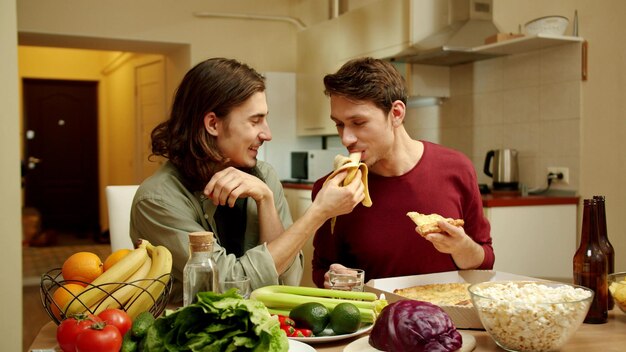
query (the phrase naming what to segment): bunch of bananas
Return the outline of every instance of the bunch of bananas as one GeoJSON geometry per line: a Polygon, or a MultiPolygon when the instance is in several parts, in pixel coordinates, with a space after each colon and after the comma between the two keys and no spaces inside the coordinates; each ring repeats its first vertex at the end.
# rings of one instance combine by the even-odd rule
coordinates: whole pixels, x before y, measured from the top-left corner
{"type": "Polygon", "coordinates": [[[76,299],[71,300],[64,309],[66,316],[77,313],[89,311],[96,315],[108,308],[120,308],[125,310],[132,319],[142,312],[147,311],[154,305],[156,300],[166,288],[169,281],[172,267],[172,254],[166,247],[160,245],[154,246],[149,241],[141,239],[137,248],[133,250],[98,277],[79,294],[76,299]]]}

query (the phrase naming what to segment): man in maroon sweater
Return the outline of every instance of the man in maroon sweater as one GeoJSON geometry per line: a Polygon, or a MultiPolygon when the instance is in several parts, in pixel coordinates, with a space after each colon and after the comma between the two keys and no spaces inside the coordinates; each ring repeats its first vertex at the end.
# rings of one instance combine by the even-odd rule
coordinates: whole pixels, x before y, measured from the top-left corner
{"type": "MultiPolygon", "coordinates": [[[[362,58],[347,62],[338,72],[324,77],[325,93],[330,97],[331,118],[336,124],[342,143],[350,153],[362,152],[361,160],[369,167],[369,191],[373,204],[370,208],[359,205],[349,214],[338,217],[332,235],[329,220],[317,231],[314,240],[313,279],[318,287],[329,287],[327,272],[331,266],[365,269],[366,280],[378,278],[431,273],[465,269],[492,269],[495,260],[490,233],[490,224],[484,215],[475,170],[470,160],[461,153],[430,142],[415,140],[409,136],[403,125],[406,109],[407,93],[403,79],[390,63],[372,58],[362,58]],[[405,214],[410,211],[427,214],[436,213],[446,217],[465,220],[465,227],[457,227],[444,222],[438,223],[443,232],[430,234],[423,237],[417,233],[415,223],[405,214]]],[[[313,189],[314,199],[324,182],[324,178],[316,182],[313,189]]]]}

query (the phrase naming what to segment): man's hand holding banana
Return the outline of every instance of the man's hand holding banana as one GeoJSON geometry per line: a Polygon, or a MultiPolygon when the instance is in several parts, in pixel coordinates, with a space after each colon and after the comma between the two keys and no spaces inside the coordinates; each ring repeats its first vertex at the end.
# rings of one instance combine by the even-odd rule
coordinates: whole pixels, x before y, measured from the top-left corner
{"type": "MultiPolygon", "coordinates": [[[[361,171],[361,178],[359,182],[362,182],[364,189],[364,194],[365,196],[361,203],[368,208],[373,204],[369,194],[367,177],[368,171],[367,165],[361,162],[360,163],[361,153],[351,153],[349,157],[342,155],[337,155],[334,160],[334,170],[324,183],[325,184],[336,175],[341,172],[348,172],[342,183],[343,186],[349,185],[353,181],[359,170],[361,171]]],[[[331,218],[331,233],[333,233],[336,221],[336,217],[331,218]]]]}

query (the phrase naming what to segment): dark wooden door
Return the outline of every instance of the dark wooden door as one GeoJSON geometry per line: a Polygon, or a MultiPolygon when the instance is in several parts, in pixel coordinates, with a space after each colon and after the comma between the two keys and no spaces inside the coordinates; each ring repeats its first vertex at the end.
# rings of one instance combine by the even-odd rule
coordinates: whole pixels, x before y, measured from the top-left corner
{"type": "Polygon", "coordinates": [[[54,230],[82,235],[98,235],[100,230],[99,219],[98,167],[97,92],[97,82],[82,81],[23,79],[24,120],[25,174],[25,206],[36,208],[41,212],[43,230],[54,230]]]}

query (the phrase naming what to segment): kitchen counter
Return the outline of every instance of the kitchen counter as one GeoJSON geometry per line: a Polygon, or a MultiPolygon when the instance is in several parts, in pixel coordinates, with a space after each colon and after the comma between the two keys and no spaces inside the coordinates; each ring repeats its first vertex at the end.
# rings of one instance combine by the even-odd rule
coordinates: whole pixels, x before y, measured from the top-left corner
{"type": "MultiPolygon", "coordinates": [[[[563,196],[533,195],[523,196],[518,192],[497,192],[483,195],[482,196],[483,207],[499,207],[522,206],[562,205],[572,204],[577,205],[579,202],[579,196],[563,196]]],[[[281,181],[284,188],[289,189],[312,190],[313,186],[313,183],[303,182],[281,181]]]]}
{"type": "Polygon", "coordinates": [[[572,204],[577,205],[579,202],[579,196],[556,196],[534,195],[522,196],[521,194],[509,193],[503,193],[501,194],[493,193],[491,194],[482,195],[483,207],[498,207],[521,206],[532,206],[555,205],[568,205],[572,204]]]}
{"type": "MultiPolygon", "coordinates": [[[[626,344],[626,315],[617,308],[609,312],[608,324],[582,324],[568,343],[563,347],[562,352],[602,351],[604,352],[623,351],[626,344]]],[[[29,351],[37,350],[42,351],[58,351],[55,335],[56,335],[56,325],[52,322],[50,322],[42,328],[30,347],[29,351]]],[[[477,345],[474,351],[478,352],[487,351],[503,351],[495,343],[488,333],[482,330],[462,330],[473,335],[476,339],[477,345]]],[[[363,336],[358,336],[349,339],[326,343],[311,345],[319,352],[342,352],[347,345],[363,336]]]]}
{"type": "Polygon", "coordinates": [[[291,189],[297,189],[312,190],[313,188],[313,183],[309,182],[305,182],[287,181],[281,181],[282,184],[284,188],[291,189]]]}

